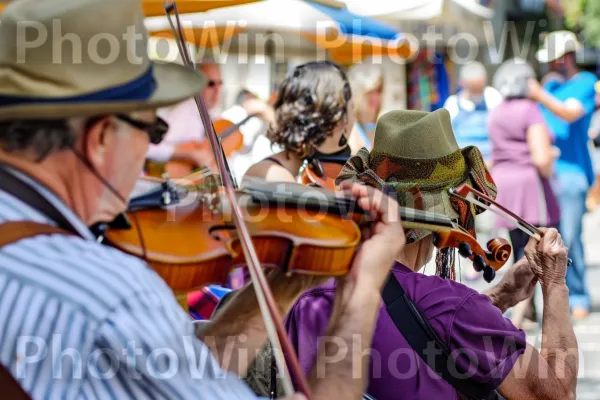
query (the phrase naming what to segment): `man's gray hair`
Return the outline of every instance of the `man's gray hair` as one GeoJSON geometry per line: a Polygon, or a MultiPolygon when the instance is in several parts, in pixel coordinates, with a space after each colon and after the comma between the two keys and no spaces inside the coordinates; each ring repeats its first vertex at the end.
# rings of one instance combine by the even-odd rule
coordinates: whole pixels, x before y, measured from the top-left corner
{"type": "Polygon", "coordinates": [[[476,61],[472,61],[461,68],[460,73],[460,81],[468,81],[472,79],[478,79],[483,78],[487,80],[487,71],[485,67],[482,63],[476,61]]]}
{"type": "Polygon", "coordinates": [[[58,119],[56,120],[22,120],[0,121],[0,149],[5,152],[10,153],[25,153],[33,156],[36,162],[41,162],[50,154],[69,148],[73,146],[77,137],[77,133],[83,121],[79,119],[58,119]]]}

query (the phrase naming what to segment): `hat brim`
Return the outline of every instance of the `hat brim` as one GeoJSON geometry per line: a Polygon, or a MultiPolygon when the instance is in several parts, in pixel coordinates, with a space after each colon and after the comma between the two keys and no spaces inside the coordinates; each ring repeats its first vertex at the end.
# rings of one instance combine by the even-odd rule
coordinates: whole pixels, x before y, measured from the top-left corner
{"type": "Polygon", "coordinates": [[[555,60],[559,58],[565,54],[559,54],[555,57],[550,56],[548,49],[540,49],[536,54],[536,56],[537,60],[541,63],[547,63],[555,60]]]}
{"type": "Polygon", "coordinates": [[[35,119],[55,119],[119,113],[123,113],[167,107],[178,103],[200,93],[206,84],[206,80],[203,75],[188,67],[172,63],[166,63],[154,62],[154,75],[156,82],[156,90],[150,98],[142,101],[82,102],[77,103],[73,102],[31,103],[4,107],[0,107],[0,120],[35,119]]]}

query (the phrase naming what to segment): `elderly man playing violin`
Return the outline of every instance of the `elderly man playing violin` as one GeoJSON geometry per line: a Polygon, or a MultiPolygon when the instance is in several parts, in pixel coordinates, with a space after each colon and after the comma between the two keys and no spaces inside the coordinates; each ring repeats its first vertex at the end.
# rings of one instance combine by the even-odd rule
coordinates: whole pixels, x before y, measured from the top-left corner
{"type": "MultiPolygon", "coordinates": [[[[407,244],[400,254],[384,287],[370,355],[354,350],[354,359],[368,359],[368,393],[377,399],[449,399],[462,398],[485,399],[497,398],[498,393],[508,399],[574,399],[578,365],[577,343],[570,321],[566,281],[567,251],[559,234],[553,229],[545,230],[540,242],[532,238],[525,249],[526,256],[510,268],[500,283],[483,295],[454,280],[454,248],[439,249],[436,258],[436,276],[418,274],[432,258],[437,235],[423,229],[411,229],[406,232],[407,244]],[[526,343],[524,332],[516,328],[502,315],[506,309],[531,296],[537,280],[541,283],[544,303],[543,339],[540,351],[526,343]]],[[[466,184],[495,199],[496,189],[477,147],[459,148],[451,128],[449,113],[445,109],[430,113],[415,111],[392,111],[382,116],[377,124],[373,151],[363,149],[347,162],[336,182],[361,182],[395,196],[401,206],[447,215],[474,237],[475,217],[482,210],[450,194],[449,188],[466,184]]],[[[308,371],[326,361],[327,368],[320,377],[327,380],[343,351],[330,354],[328,360],[316,358],[317,350],[329,342],[333,347],[336,339],[326,332],[327,322],[338,298],[337,283],[331,281],[322,286],[308,291],[297,300],[287,318],[286,326],[304,369],[308,371]]]]}
{"type": "MultiPolygon", "coordinates": [[[[201,91],[206,81],[201,75],[180,65],[151,63],[146,55],[147,39],[140,0],[44,0],[20,0],[9,3],[2,13],[0,28],[0,208],[0,386],[6,398],[169,399],[244,399],[257,398],[234,373],[228,372],[225,359],[222,366],[195,333],[193,325],[165,283],[144,262],[98,242],[87,227],[99,222],[111,221],[126,209],[127,199],[141,171],[149,143],[160,143],[167,125],[156,117],[156,109],[177,103],[201,91]],[[63,35],[82,39],[82,63],[57,63],[53,47],[65,39],[52,37],[23,46],[20,25],[24,20],[53,34],[53,24],[60,21],[63,35]],[[119,43],[117,55],[108,66],[86,51],[97,42],[98,35],[119,43]]],[[[370,341],[379,300],[378,294],[393,261],[405,245],[397,204],[377,190],[351,184],[345,188],[357,199],[359,205],[377,218],[371,238],[366,240],[346,280],[345,302],[330,327],[331,333],[350,343],[357,334],[366,344],[370,341]]],[[[329,380],[310,380],[310,388],[315,399],[359,398],[363,391],[364,380],[353,380],[351,364],[338,365],[329,380]]],[[[256,309],[246,315],[229,315],[230,323],[215,328],[215,335],[266,339],[265,329],[256,309]]]]}
{"type": "MultiPolygon", "coordinates": [[[[169,130],[160,144],[150,144],[147,155],[148,161],[147,166],[148,172],[156,175],[155,169],[173,174],[172,178],[181,178],[188,174],[166,167],[169,162],[179,162],[190,165],[190,169],[213,166],[214,158],[209,146],[200,146],[201,143],[207,142],[203,124],[197,109],[195,100],[190,98],[172,107],[159,110],[159,114],[169,123],[169,130]]],[[[206,78],[206,84],[201,93],[203,99],[214,121],[223,125],[223,130],[228,131],[233,124],[243,124],[239,131],[243,141],[230,157],[235,162],[237,151],[247,151],[244,146],[252,142],[252,137],[245,137],[249,133],[255,134],[256,127],[248,130],[247,117],[253,115],[265,124],[269,124],[272,119],[272,106],[258,99],[247,99],[238,106],[222,111],[222,102],[223,82],[220,65],[215,60],[205,57],[197,61],[196,67],[206,78]]]]}

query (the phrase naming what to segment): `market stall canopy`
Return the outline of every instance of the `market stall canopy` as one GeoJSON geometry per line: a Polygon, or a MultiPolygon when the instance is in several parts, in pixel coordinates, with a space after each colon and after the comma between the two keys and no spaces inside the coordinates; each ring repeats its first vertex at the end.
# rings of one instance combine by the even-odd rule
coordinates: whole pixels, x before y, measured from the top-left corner
{"type": "MultiPolygon", "coordinates": [[[[283,44],[290,33],[301,37],[305,40],[327,51],[331,58],[339,62],[357,61],[366,56],[394,53],[398,57],[406,58],[410,55],[411,49],[408,42],[404,41],[398,29],[388,24],[352,13],[346,6],[336,7],[322,2],[301,0],[262,0],[255,3],[211,10],[203,13],[181,14],[181,20],[185,30],[186,40],[192,42],[201,47],[213,47],[232,38],[240,33],[268,33],[272,35],[283,34],[280,38],[283,44]]],[[[151,33],[160,36],[171,35],[168,19],[164,17],[146,18],[146,26],[151,33]]]]}
{"type": "Polygon", "coordinates": [[[442,16],[445,4],[450,2],[483,19],[491,19],[494,15],[494,11],[475,0],[422,0],[402,1],[378,0],[343,0],[347,5],[349,10],[357,14],[373,17],[381,17],[385,19],[396,20],[427,20],[442,16]]]}
{"type": "Polygon", "coordinates": [[[350,11],[371,17],[392,24],[402,31],[409,33],[421,43],[427,35],[432,33],[439,34],[442,42],[453,47],[453,40],[466,34],[481,43],[487,43],[486,30],[495,14],[489,1],[479,0],[423,0],[401,1],[379,0],[343,0],[350,11]]]}
{"type": "MultiPolygon", "coordinates": [[[[235,5],[251,3],[260,0],[175,0],[180,13],[186,13],[203,12],[217,8],[235,6],[235,5]]],[[[144,12],[146,16],[160,16],[165,15],[164,4],[164,0],[141,0],[143,6],[144,12]]],[[[0,3],[0,13],[7,4],[8,3],[0,3]]]]}

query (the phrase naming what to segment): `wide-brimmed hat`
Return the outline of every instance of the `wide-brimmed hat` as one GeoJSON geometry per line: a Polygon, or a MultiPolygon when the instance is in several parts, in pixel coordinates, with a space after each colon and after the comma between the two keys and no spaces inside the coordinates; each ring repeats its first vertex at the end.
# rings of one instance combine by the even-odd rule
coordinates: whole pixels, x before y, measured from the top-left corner
{"type": "Polygon", "coordinates": [[[17,0],[8,4],[0,16],[0,120],[56,118],[130,112],[138,110],[159,108],[177,103],[200,92],[205,84],[201,74],[181,65],[151,62],[148,55],[148,35],[145,26],[141,0],[17,0]]]}
{"type": "MultiPolygon", "coordinates": [[[[495,199],[497,193],[497,189],[478,148],[471,146],[462,149],[458,146],[452,128],[449,111],[442,109],[432,112],[406,110],[389,112],[381,116],[377,122],[373,149],[370,153],[365,147],[346,163],[336,181],[338,184],[345,180],[354,180],[376,187],[396,198],[401,206],[423,210],[445,215],[456,221],[475,236],[474,216],[484,211],[449,194],[448,189],[467,184],[495,199]]],[[[430,232],[412,230],[407,235],[408,241],[415,241],[427,236],[430,232]]]]}
{"type": "Polygon", "coordinates": [[[573,52],[577,53],[583,49],[583,46],[575,34],[572,32],[564,30],[556,31],[550,33],[545,36],[542,46],[535,55],[540,63],[547,63],[558,59],[566,54],[573,52]]]}

